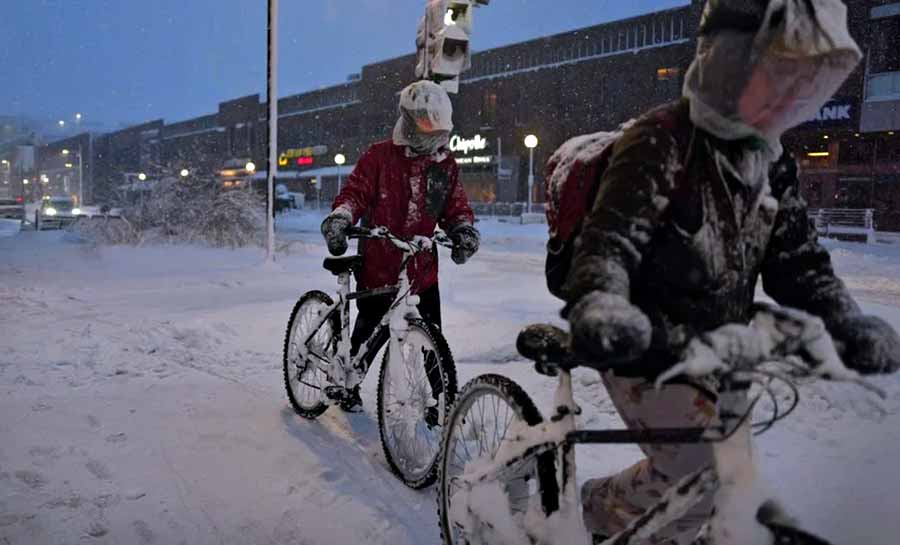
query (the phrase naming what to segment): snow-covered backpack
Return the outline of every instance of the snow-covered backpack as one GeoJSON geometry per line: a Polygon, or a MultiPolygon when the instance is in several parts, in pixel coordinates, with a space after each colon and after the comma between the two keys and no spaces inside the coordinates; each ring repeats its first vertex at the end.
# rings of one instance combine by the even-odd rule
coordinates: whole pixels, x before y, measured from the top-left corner
{"type": "Polygon", "coordinates": [[[562,298],[561,289],[568,275],[573,255],[574,243],[582,228],[583,221],[593,205],[602,175],[609,163],[613,145],[635,121],[623,123],[616,131],[596,133],[574,137],[558,148],[548,161],[546,170],[547,176],[546,214],[549,230],[548,253],[545,268],[548,289],[556,296],[562,298]]]}

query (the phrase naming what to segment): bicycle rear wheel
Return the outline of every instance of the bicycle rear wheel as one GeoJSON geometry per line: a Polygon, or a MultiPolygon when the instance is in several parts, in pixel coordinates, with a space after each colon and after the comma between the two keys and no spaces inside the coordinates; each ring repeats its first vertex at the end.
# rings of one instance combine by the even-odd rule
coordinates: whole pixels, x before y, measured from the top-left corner
{"type": "MultiPolygon", "coordinates": [[[[543,421],[539,411],[530,398],[515,382],[503,376],[489,374],[476,377],[465,386],[446,423],[439,464],[438,512],[443,543],[447,545],[463,545],[469,542],[462,523],[454,519],[452,504],[454,495],[466,491],[466,487],[473,484],[464,481],[467,463],[477,461],[489,464],[496,459],[501,446],[519,423],[534,427],[543,421]]],[[[523,517],[532,501],[540,496],[541,506],[558,505],[559,494],[555,473],[554,451],[508,462],[497,480],[508,501],[513,517],[523,517]]]]}
{"type": "MultiPolygon", "coordinates": [[[[325,403],[324,387],[328,385],[327,376],[317,366],[312,364],[309,358],[302,360],[299,355],[300,343],[312,333],[312,328],[322,312],[326,312],[333,304],[331,297],[320,291],[309,291],[302,296],[293,309],[289,320],[284,342],[283,361],[284,381],[289,401],[297,414],[310,419],[316,418],[325,412],[329,406],[325,403]]],[[[317,352],[326,356],[333,356],[336,350],[335,336],[339,328],[337,317],[335,316],[323,323],[309,344],[317,352]]]]}
{"type": "Polygon", "coordinates": [[[450,349],[439,329],[421,319],[408,320],[409,329],[404,340],[399,345],[400,361],[392,361],[389,344],[384,356],[379,376],[377,395],[378,424],[382,445],[387,462],[393,473],[409,487],[419,489],[429,486],[437,480],[437,463],[444,423],[457,394],[456,369],[450,349]]]}

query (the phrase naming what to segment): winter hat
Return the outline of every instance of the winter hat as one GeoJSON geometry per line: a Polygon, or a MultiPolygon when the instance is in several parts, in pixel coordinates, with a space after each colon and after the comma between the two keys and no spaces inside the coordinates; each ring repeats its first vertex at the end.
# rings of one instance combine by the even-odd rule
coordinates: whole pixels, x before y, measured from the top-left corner
{"type": "Polygon", "coordinates": [[[780,147],[778,140],[783,132],[810,119],[830,98],[861,59],[861,52],[847,30],[846,6],[839,0],[708,0],[701,22],[696,56],[687,73],[683,92],[691,104],[691,117],[695,124],[721,138],[731,140],[760,136],[773,147],[780,147]]]}
{"type": "Polygon", "coordinates": [[[452,117],[452,106],[449,96],[441,86],[431,81],[418,81],[406,87],[400,94],[399,108],[400,116],[393,131],[393,142],[397,145],[406,146],[418,154],[432,154],[449,144],[450,132],[453,128],[452,117]]]}

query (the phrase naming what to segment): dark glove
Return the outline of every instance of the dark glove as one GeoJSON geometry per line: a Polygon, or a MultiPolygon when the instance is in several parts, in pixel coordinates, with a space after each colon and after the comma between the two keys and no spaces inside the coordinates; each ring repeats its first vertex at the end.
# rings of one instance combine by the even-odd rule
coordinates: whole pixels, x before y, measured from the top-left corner
{"type": "Polygon", "coordinates": [[[874,316],[857,315],[846,319],[832,327],[829,331],[834,339],[838,351],[847,367],[864,374],[891,373],[900,370],[900,337],[894,328],[882,319],[874,316]]]}
{"type": "Polygon", "coordinates": [[[572,336],[572,349],[580,356],[611,363],[635,360],[642,356],[649,347],[652,334],[652,324],[644,313],[622,296],[596,291],[592,291],[582,298],[567,312],[572,336]]]}
{"type": "Polygon", "coordinates": [[[455,263],[460,265],[465,263],[473,255],[478,251],[480,243],[480,233],[471,225],[462,223],[449,232],[449,236],[453,243],[453,247],[451,253],[451,258],[455,263]]]}
{"type": "Polygon", "coordinates": [[[347,233],[347,229],[351,226],[352,220],[345,212],[339,209],[334,211],[326,217],[321,226],[321,231],[324,237],[329,251],[332,255],[339,256],[344,254],[348,250],[347,233]]]}

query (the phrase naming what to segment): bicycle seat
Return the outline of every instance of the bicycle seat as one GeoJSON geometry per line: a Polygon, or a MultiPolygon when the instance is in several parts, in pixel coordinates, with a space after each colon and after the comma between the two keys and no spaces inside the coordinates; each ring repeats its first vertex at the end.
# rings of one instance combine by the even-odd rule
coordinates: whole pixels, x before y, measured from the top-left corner
{"type": "Polygon", "coordinates": [[[357,271],[363,266],[363,257],[359,255],[353,255],[355,256],[339,257],[329,257],[324,260],[323,267],[335,275],[339,275],[344,273],[357,271]]]}
{"type": "Polygon", "coordinates": [[[537,365],[539,370],[543,369],[551,372],[555,368],[570,370],[581,365],[568,349],[569,334],[557,327],[547,324],[534,324],[525,328],[519,333],[516,345],[517,349],[522,356],[534,361],[537,365]]]}

